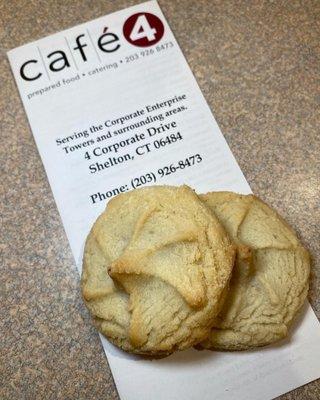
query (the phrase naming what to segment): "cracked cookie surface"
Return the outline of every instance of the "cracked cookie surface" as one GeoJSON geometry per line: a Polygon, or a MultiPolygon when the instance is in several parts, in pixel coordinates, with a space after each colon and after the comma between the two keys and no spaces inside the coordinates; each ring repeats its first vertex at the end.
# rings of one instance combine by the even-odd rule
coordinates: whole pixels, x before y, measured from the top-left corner
{"type": "Polygon", "coordinates": [[[206,340],[199,347],[229,350],[241,350],[266,345],[283,338],[287,335],[289,326],[306,299],[309,285],[310,262],[308,252],[302,247],[295,233],[277,213],[255,196],[251,195],[240,195],[229,192],[214,192],[199,196],[214,213],[227,231],[237,247],[236,263],[230,283],[230,288],[221,312],[216,319],[214,327],[206,340]]]}
{"type": "Polygon", "coordinates": [[[156,186],[136,190],[119,195],[108,203],[107,207],[94,224],[89,235],[85,246],[81,287],[86,305],[93,316],[97,327],[109,340],[126,351],[150,355],[166,354],[192,346],[205,338],[210,331],[214,319],[220,310],[226,287],[229,281],[234,261],[235,249],[228,236],[217,219],[189,187],[156,186]]]}

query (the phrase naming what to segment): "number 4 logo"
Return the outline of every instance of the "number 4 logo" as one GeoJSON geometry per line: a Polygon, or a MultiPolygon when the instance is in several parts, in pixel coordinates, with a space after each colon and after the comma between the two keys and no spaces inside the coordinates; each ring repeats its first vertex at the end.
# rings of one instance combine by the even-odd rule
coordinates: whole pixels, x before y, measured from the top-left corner
{"type": "Polygon", "coordinates": [[[149,42],[155,40],[157,31],[156,29],[151,27],[147,19],[146,15],[139,15],[132,29],[130,36],[130,40],[133,42],[146,37],[149,42]]]}
{"type": "Polygon", "coordinates": [[[136,46],[143,47],[147,47],[153,45],[161,40],[163,36],[164,32],[164,28],[163,24],[159,18],[153,14],[149,13],[137,13],[128,18],[125,23],[123,29],[123,33],[127,41],[132,44],[136,46]]]}

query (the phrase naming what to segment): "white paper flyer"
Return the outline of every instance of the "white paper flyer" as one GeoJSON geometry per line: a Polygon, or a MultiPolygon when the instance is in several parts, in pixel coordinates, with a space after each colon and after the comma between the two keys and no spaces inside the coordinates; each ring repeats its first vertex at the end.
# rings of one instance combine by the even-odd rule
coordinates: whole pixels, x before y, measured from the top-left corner
{"type": "MultiPolygon", "coordinates": [[[[250,194],[250,188],[230,150],[204,98],[169,26],[157,3],[149,1],[97,19],[12,50],[8,54],[13,72],[70,244],[80,272],[84,241],[93,222],[105,207],[107,201],[116,194],[147,185],[160,184],[188,184],[200,192],[215,190],[230,190],[250,194]]],[[[256,351],[228,353],[190,350],[159,360],[150,361],[123,353],[101,337],[120,397],[124,400],[213,399],[229,400],[270,399],[320,377],[320,325],[310,306],[307,304],[288,341],[256,351]]]]}

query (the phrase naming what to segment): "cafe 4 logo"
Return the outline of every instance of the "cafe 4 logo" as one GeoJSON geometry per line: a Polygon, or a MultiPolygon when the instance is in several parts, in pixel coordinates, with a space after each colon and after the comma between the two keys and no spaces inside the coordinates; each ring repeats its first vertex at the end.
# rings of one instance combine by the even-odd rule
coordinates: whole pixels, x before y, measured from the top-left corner
{"type": "MultiPolygon", "coordinates": [[[[24,62],[20,68],[20,75],[23,80],[28,81],[35,81],[45,74],[58,72],[71,67],[71,63],[75,52],[79,55],[82,63],[86,63],[89,57],[86,48],[92,46],[98,59],[101,60],[99,52],[103,54],[116,52],[121,46],[121,37],[118,33],[110,32],[106,26],[101,35],[94,41],[88,30],[84,33],[80,34],[71,41],[66,39],[71,55],[71,60],[64,50],[57,49],[47,54],[43,54],[39,48],[39,58],[30,59],[24,62]]],[[[123,36],[131,45],[141,47],[149,47],[159,42],[163,36],[164,32],[164,26],[161,20],[155,14],[144,12],[140,12],[131,16],[125,21],[122,31],[123,36]]]]}

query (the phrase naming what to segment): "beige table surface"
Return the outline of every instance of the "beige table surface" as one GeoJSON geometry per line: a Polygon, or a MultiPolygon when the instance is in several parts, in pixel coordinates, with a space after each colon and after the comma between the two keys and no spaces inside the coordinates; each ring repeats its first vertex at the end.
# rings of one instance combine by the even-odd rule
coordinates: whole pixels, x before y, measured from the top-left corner
{"type": "MultiPolygon", "coordinates": [[[[0,0],[0,51],[1,209],[0,333],[0,400],[31,399],[118,399],[115,386],[97,334],[92,325],[79,293],[79,279],[64,230],[13,79],[6,56],[7,50],[58,31],[134,4],[137,1],[83,0],[46,1],[34,0],[0,0]]],[[[160,0],[160,4],[226,138],[254,192],[275,207],[297,231],[314,258],[310,295],[311,302],[319,318],[320,204],[320,45],[320,1],[253,0],[181,1],[160,0]]],[[[281,399],[320,400],[320,386],[318,380],[281,397],[281,399]]]]}

